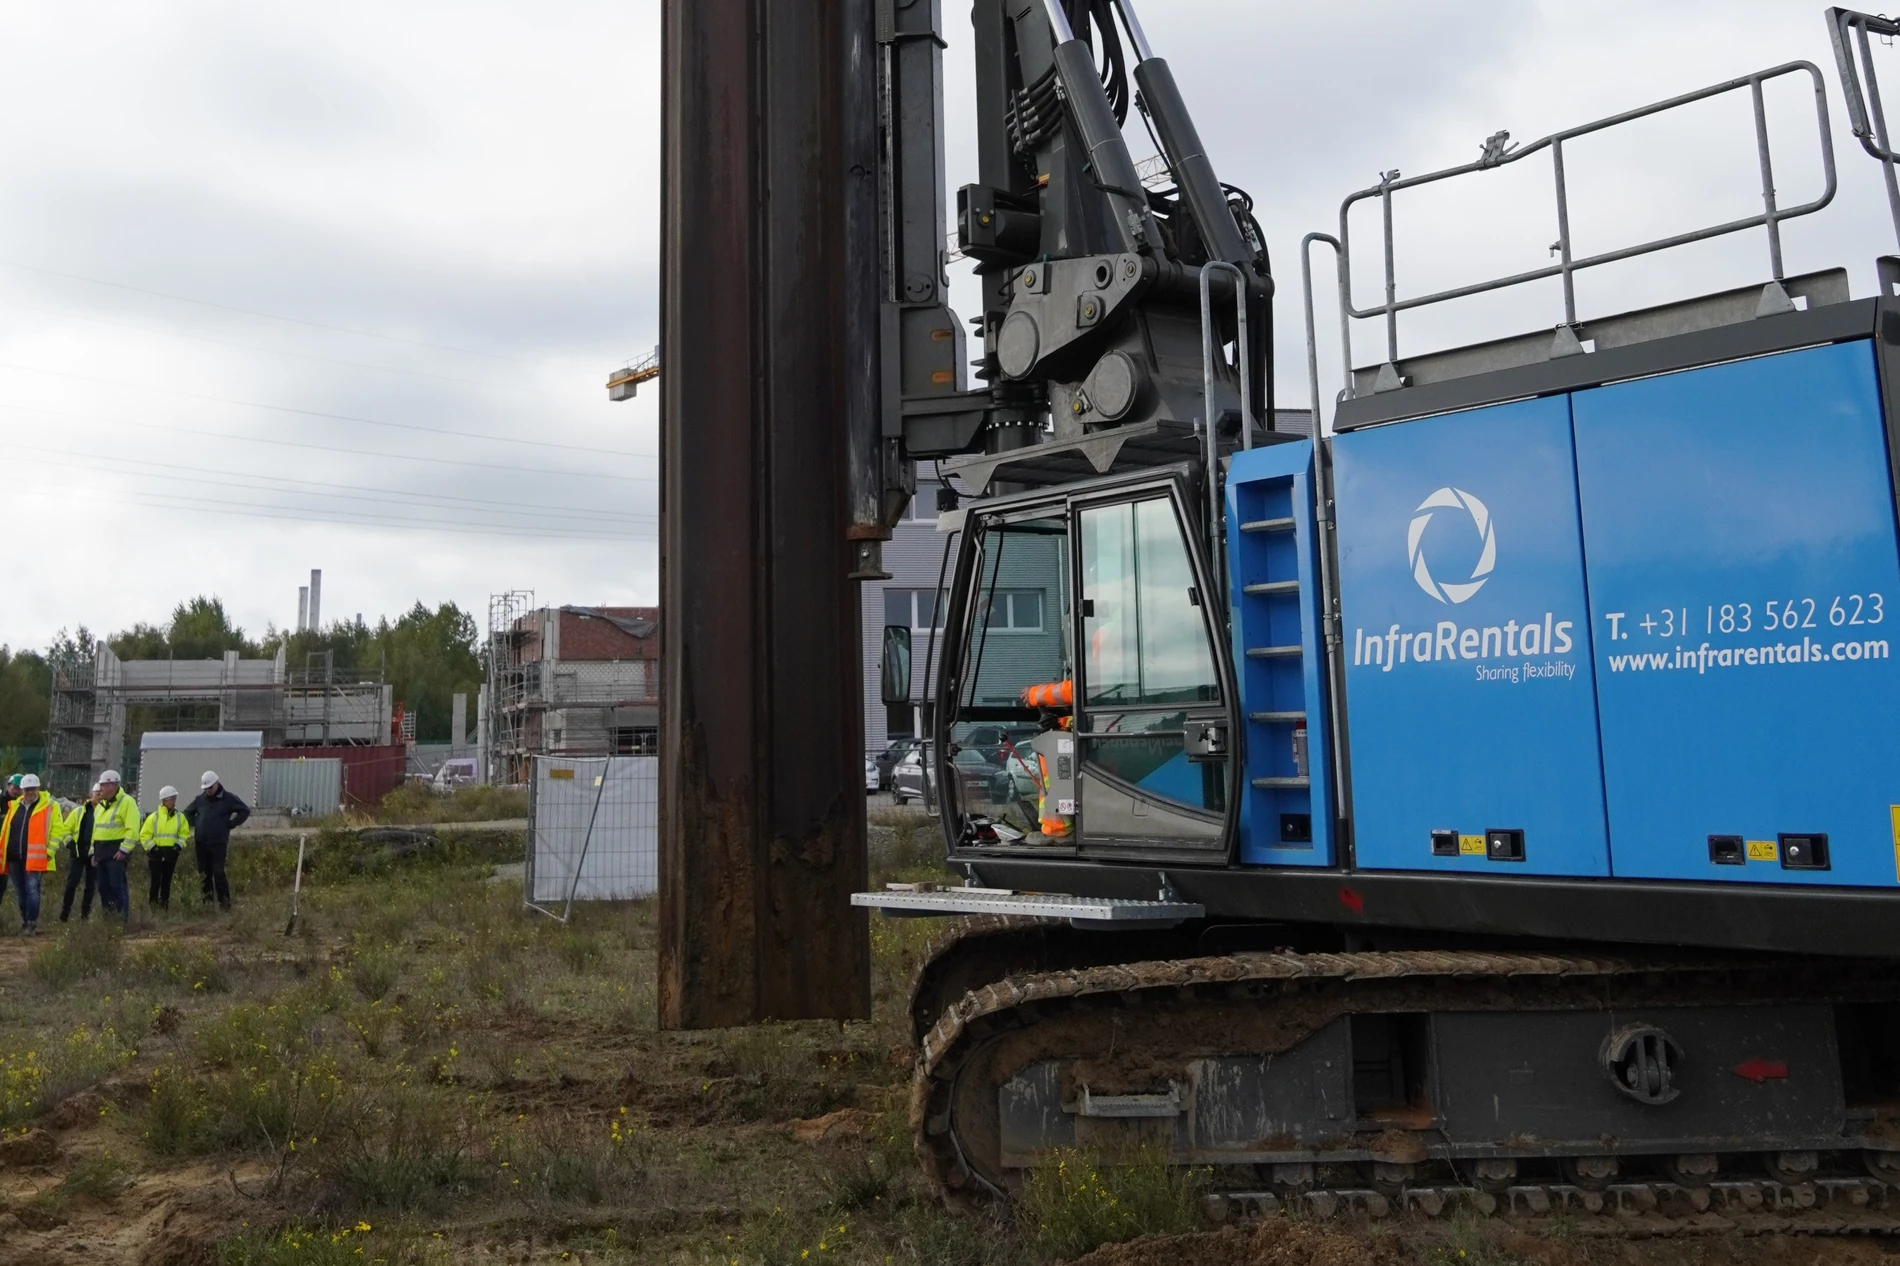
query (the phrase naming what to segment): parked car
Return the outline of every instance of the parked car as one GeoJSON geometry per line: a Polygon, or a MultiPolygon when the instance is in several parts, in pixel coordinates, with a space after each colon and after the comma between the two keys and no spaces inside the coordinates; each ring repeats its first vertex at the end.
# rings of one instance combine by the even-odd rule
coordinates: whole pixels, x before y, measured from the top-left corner
{"type": "Polygon", "coordinates": [[[872,794],[881,790],[882,776],[876,758],[867,755],[864,762],[865,768],[865,789],[867,794],[872,794]]]}
{"type": "Polygon", "coordinates": [[[908,752],[922,747],[920,741],[914,738],[902,737],[890,741],[882,752],[878,753],[875,759],[879,770],[880,790],[892,790],[892,771],[908,752]]]}
{"type": "Polygon", "coordinates": [[[1033,750],[1025,740],[1005,748],[1002,769],[994,776],[991,799],[1000,804],[1026,803],[1032,809],[1042,792],[1033,750]]]}
{"type": "Polygon", "coordinates": [[[924,761],[922,747],[914,747],[905,753],[894,765],[891,772],[891,790],[895,804],[904,805],[913,800],[922,800],[926,798],[927,781],[931,776],[924,761]]]}

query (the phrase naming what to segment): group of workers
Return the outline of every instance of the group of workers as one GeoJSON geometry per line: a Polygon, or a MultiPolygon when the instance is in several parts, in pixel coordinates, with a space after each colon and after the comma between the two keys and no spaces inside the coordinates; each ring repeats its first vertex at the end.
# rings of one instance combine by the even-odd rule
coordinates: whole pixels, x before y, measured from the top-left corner
{"type": "Polygon", "coordinates": [[[58,873],[62,850],[68,867],[60,920],[69,921],[76,894],[83,887],[80,917],[88,920],[96,892],[103,913],[129,922],[130,902],[126,866],[136,850],[147,854],[149,905],[168,910],[173,873],[186,843],[193,847],[204,899],[228,911],[232,905],[225,861],[231,832],[251,815],[248,805],[223,787],[215,771],[203,773],[200,794],[181,812],[176,787],[162,786],[157,808],[142,816],[135,799],[123,790],[120,773],[107,769],[82,803],[66,806],[41,787],[37,774],[12,775],[0,790],[0,902],[10,887],[18,906],[23,936],[37,933],[43,876],[58,873]]]}

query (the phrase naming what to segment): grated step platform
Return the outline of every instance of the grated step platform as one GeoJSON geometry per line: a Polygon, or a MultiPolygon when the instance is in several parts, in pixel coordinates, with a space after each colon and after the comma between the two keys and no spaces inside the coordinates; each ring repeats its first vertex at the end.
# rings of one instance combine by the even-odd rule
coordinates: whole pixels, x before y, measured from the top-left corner
{"type": "Polygon", "coordinates": [[[1104,924],[1169,926],[1206,915],[1201,904],[1173,901],[1081,897],[1054,893],[1022,893],[985,889],[946,888],[927,891],[899,890],[854,893],[850,901],[854,907],[875,909],[896,917],[943,917],[967,915],[1002,915],[1066,919],[1079,924],[1104,924]]]}

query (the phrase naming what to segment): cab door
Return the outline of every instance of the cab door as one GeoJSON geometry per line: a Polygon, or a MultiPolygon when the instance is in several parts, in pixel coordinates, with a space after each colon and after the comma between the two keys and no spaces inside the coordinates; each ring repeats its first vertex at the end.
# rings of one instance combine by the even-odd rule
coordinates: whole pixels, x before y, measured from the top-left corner
{"type": "Polygon", "coordinates": [[[1080,841],[1084,850],[1167,855],[1214,863],[1227,856],[1235,767],[1231,674],[1217,649],[1224,634],[1216,588],[1211,593],[1176,485],[1148,487],[1113,500],[1081,502],[1072,507],[1077,575],[1076,643],[1079,674],[1074,723],[1079,760],[1076,790],[1080,841]]]}

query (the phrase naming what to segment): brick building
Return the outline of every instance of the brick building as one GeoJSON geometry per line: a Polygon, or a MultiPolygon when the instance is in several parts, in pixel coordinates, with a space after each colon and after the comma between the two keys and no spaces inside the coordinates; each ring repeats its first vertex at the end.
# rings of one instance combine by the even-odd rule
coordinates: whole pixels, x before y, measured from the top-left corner
{"type": "Polygon", "coordinates": [[[562,606],[527,611],[490,636],[488,681],[484,684],[488,775],[491,781],[513,785],[527,780],[530,757],[537,755],[652,754],[657,751],[659,663],[658,608],[562,606]]]}

